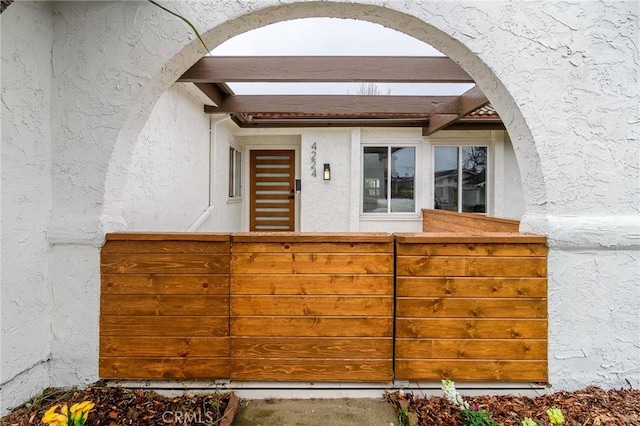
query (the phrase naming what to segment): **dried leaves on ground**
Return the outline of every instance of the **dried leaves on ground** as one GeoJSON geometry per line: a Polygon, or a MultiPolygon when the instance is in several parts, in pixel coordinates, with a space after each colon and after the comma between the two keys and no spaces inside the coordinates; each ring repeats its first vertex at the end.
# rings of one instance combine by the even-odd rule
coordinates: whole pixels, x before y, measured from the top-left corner
{"type": "MultiPolygon", "coordinates": [[[[606,391],[597,387],[589,387],[583,390],[574,392],[558,392],[533,398],[518,396],[480,396],[463,398],[473,407],[476,403],[479,409],[490,412],[493,419],[505,426],[518,425],[525,417],[529,417],[540,424],[549,424],[545,412],[553,406],[561,409],[565,418],[565,425],[574,426],[622,425],[640,426],[640,390],[612,390],[606,391]]],[[[406,410],[407,413],[412,413],[407,420],[407,424],[430,426],[456,426],[461,425],[462,416],[459,409],[454,406],[443,397],[420,398],[409,393],[394,392],[386,394],[386,399],[395,406],[398,411],[406,410]]]]}
{"type": "Polygon", "coordinates": [[[99,425],[112,426],[140,426],[170,424],[181,425],[185,424],[212,425],[219,425],[229,401],[229,394],[216,393],[196,395],[188,394],[178,397],[164,397],[152,391],[129,389],[96,385],[80,390],[50,388],[2,418],[0,424],[6,426],[40,425],[44,412],[53,405],[71,404],[87,400],[96,403],[88,418],[87,426],[99,425]]]}

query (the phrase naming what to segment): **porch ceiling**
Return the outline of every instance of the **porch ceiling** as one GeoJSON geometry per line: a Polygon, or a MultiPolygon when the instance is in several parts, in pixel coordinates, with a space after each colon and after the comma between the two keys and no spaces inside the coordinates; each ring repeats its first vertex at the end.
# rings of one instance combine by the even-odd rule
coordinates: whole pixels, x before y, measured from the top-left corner
{"type": "Polygon", "coordinates": [[[230,87],[230,83],[342,83],[346,82],[419,84],[424,83],[473,83],[471,77],[453,61],[446,57],[303,56],[246,56],[242,57],[204,57],[183,74],[177,82],[193,82],[213,103],[204,107],[208,114],[229,113],[240,127],[287,127],[356,126],[423,127],[423,136],[445,129],[504,129],[499,116],[488,103],[486,96],[475,86],[458,96],[420,95],[403,96],[374,94],[316,95],[287,94],[247,95],[236,94],[230,87]]]}

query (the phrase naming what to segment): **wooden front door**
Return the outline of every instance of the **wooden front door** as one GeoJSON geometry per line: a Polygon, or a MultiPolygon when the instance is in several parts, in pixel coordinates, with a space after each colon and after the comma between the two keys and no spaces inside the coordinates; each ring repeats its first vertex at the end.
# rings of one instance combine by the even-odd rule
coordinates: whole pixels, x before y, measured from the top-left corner
{"type": "Polygon", "coordinates": [[[250,231],[295,231],[295,150],[252,150],[250,157],[250,231]]]}

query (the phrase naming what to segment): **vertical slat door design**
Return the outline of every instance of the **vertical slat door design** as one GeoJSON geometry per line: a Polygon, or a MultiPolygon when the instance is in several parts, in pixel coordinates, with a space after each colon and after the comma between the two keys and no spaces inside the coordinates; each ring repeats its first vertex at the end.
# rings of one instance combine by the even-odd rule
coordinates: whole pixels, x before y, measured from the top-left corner
{"type": "Polygon", "coordinates": [[[393,319],[393,237],[388,234],[252,234],[233,234],[232,251],[231,309],[231,380],[363,382],[374,381],[388,381],[392,379],[393,319]]]}
{"type": "Polygon", "coordinates": [[[212,379],[229,377],[229,287],[230,235],[192,234],[108,234],[101,256],[100,345],[99,376],[104,379],[212,379]]]}
{"type": "Polygon", "coordinates": [[[447,378],[460,381],[514,382],[547,382],[547,251],[545,237],[499,233],[471,236],[451,233],[431,234],[396,234],[396,316],[395,373],[398,380],[435,381],[447,378]]]}
{"type": "Polygon", "coordinates": [[[252,150],[250,157],[250,231],[295,231],[295,150],[252,150]]]}

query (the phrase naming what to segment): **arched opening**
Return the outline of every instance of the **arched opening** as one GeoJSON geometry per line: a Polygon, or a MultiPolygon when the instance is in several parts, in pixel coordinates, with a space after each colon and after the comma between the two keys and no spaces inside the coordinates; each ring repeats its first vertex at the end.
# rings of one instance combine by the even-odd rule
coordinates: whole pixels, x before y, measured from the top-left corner
{"type": "MultiPolygon", "coordinates": [[[[521,277],[533,280],[533,297],[492,307],[484,320],[507,322],[480,331],[486,339],[537,340],[535,354],[521,360],[516,352],[496,373],[472,374],[483,361],[479,355],[464,365],[459,377],[468,380],[546,382],[546,252],[544,237],[513,236],[456,242],[460,247],[444,252],[424,271],[423,253],[430,253],[429,240],[425,247],[401,249],[401,261],[394,251],[400,240],[389,232],[422,232],[421,207],[487,214],[496,209],[496,190],[487,190],[490,164],[505,160],[504,149],[498,161],[498,138],[491,129],[480,141],[474,133],[431,137],[486,105],[490,99],[476,85],[449,96],[416,96],[416,86],[410,96],[379,95],[377,86],[362,86],[375,94],[337,95],[284,94],[277,95],[243,94],[237,82],[270,82],[290,75],[315,76],[337,70],[336,82],[368,82],[359,74],[368,68],[404,83],[416,83],[405,66],[420,76],[422,69],[432,69],[426,82],[438,81],[483,84],[497,101],[510,98],[498,80],[475,55],[437,29],[391,9],[337,4],[322,15],[378,22],[434,45],[474,71],[473,77],[449,58],[377,58],[379,71],[364,57],[249,58],[207,57],[181,73],[159,76],[158,80],[193,83],[213,104],[203,108],[214,116],[208,128],[211,152],[173,152],[170,144],[154,155],[152,144],[117,145],[115,155],[133,149],[133,166],[140,170],[124,187],[157,188],[179,160],[179,169],[190,168],[188,154],[222,172],[211,180],[207,217],[193,223],[189,230],[227,233],[222,235],[159,236],[150,246],[153,254],[118,251],[130,241],[128,234],[111,234],[102,252],[102,274],[109,290],[102,292],[102,334],[108,342],[100,359],[101,378],[229,378],[233,381],[278,380],[281,371],[296,370],[287,377],[293,381],[343,381],[436,380],[463,360],[429,369],[420,367],[439,358],[420,348],[421,359],[411,359],[412,349],[393,350],[396,337],[425,348],[435,339],[448,340],[451,345],[469,345],[480,355],[486,343],[459,339],[464,317],[480,315],[469,306],[490,306],[490,290],[480,284],[505,278],[506,298],[521,277]],[[138,376],[124,354],[131,353],[130,331],[164,342],[181,336],[198,337],[202,330],[188,323],[195,314],[206,318],[218,340],[204,345],[221,351],[203,351],[200,357],[212,366],[203,370],[177,359],[157,376],[138,376]],[[451,275],[479,285],[474,302],[447,301],[456,314],[449,334],[415,335],[413,321],[445,321],[437,308],[425,313],[424,304],[439,304],[437,295],[408,292],[395,299],[396,280],[444,278],[451,275]],[[186,302],[177,310],[172,296],[162,296],[153,311],[147,306],[155,295],[139,295],[140,303],[127,301],[124,287],[137,287],[140,274],[160,288],[180,274],[183,283],[207,275],[206,281],[183,292],[210,288],[218,278],[217,295],[206,294],[205,300],[218,308],[211,311],[198,304],[186,302]],[[314,338],[345,349],[333,358],[321,344],[299,358],[269,349],[276,345],[292,345],[302,352],[314,338]],[[363,337],[376,345],[376,359],[370,359],[357,348],[363,337]],[[508,328],[523,318],[533,322],[523,337],[508,328]],[[145,187],[144,178],[162,155],[167,160],[145,187]],[[495,243],[524,258],[515,260],[501,253],[493,257],[495,243]],[[326,237],[321,250],[315,232],[342,232],[346,235],[326,237]],[[197,240],[197,254],[181,248],[184,238],[197,240]],[[509,303],[522,303],[521,316],[510,317],[509,303]],[[158,333],[173,314],[171,337],[158,333]],[[322,371],[305,368],[305,358],[315,358],[322,371]],[[265,354],[250,353],[244,345],[264,345],[265,354]],[[239,231],[268,231],[262,234],[241,235],[239,231]],[[338,275],[352,284],[345,286],[334,279],[338,275]],[[275,235],[278,230],[307,232],[275,235]],[[250,182],[250,192],[243,191],[242,182],[250,182]],[[519,369],[518,361],[527,362],[528,370],[519,369]],[[349,61],[361,64],[348,70],[349,61]],[[140,327],[129,320],[135,314],[140,327]],[[482,256],[469,263],[467,256],[482,256]]],[[[320,11],[314,5],[300,4],[257,11],[208,31],[204,38],[234,35],[247,21],[266,23],[285,18],[313,16],[320,11]]],[[[173,131],[163,118],[168,114],[174,121],[183,110],[168,91],[154,108],[142,134],[160,134],[173,131]]],[[[171,228],[179,219],[173,216],[166,222],[157,220],[149,227],[124,229],[138,231],[185,231],[171,228]]],[[[157,343],[149,351],[148,365],[157,366],[168,346],[157,343]]],[[[166,200],[170,213],[190,208],[181,198],[166,200]]],[[[190,187],[189,178],[176,186],[178,196],[190,187]]],[[[128,210],[157,212],[153,205],[145,209],[135,205],[128,210]]],[[[518,114],[506,111],[512,128],[518,114]]],[[[529,140],[527,133],[519,132],[519,144],[529,140]]],[[[404,239],[402,243],[421,244],[426,241],[404,239]]],[[[195,301],[193,292],[177,297],[195,301]]],[[[539,162],[523,163],[539,171],[539,162]]],[[[187,128],[204,128],[201,121],[187,128]]]]}
{"type": "MultiPolygon", "coordinates": [[[[526,200],[526,213],[522,229],[543,231],[544,227],[534,222],[536,217],[542,215],[544,187],[539,161],[533,140],[523,119],[513,100],[498,79],[481,61],[459,42],[436,28],[411,16],[389,9],[370,6],[334,4],[329,8],[322,8],[315,4],[296,4],[262,9],[226,22],[211,29],[203,35],[209,47],[216,46],[222,41],[246,31],[272,23],[300,18],[321,16],[325,17],[359,19],[383,25],[434,46],[463,67],[480,87],[491,88],[484,90],[506,125],[514,147],[526,200]]],[[[127,185],[123,180],[127,174],[124,168],[129,167],[138,136],[143,125],[160,93],[185,70],[177,68],[171,63],[192,64],[199,58],[193,42],[181,52],[148,84],[153,85],[139,101],[147,103],[134,108],[121,132],[113,152],[107,173],[104,208],[101,223],[102,230],[131,229],[124,215],[127,208],[123,204],[122,187],[127,185]]],[[[433,197],[429,192],[424,199],[433,197]]],[[[315,228],[304,228],[311,231],[315,228]]]]}

